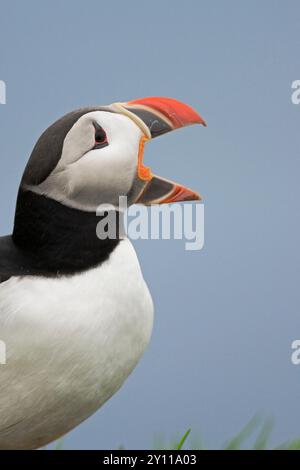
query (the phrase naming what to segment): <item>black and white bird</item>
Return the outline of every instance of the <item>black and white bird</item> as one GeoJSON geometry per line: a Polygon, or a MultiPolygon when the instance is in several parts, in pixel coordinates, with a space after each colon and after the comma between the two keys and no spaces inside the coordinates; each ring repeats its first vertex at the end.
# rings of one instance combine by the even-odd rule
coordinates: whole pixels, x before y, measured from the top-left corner
{"type": "Polygon", "coordinates": [[[0,238],[0,340],[6,344],[6,365],[0,365],[0,449],[37,449],[65,434],[101,407],[120,387],[139,361],[150,340],[153,320],[153,305],[133,247],[127,238],[112,238],[100,239],[96,234],[96,227],[99,221],[96,211],[99,204],[111,204],[118,213],[119,195],[127,196],[129,204],[157,204],[200,199],[198,194],[182,186],[154,175],[143,163],[144,144],[148,140],[177,128],[196,123],[205,125],[203,119],[189,106],[169,98],[151,97],[123,103],[79,109],[64,116],[48,128],[40,137],[33,150],[22,179],[17,200],[13,235],[0,238]]]}

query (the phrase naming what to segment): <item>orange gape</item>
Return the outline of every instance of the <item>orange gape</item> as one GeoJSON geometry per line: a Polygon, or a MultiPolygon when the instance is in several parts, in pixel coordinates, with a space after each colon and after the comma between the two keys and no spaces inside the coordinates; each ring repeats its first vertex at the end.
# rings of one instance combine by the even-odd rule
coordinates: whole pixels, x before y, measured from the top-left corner
{"type": "Polygon", "coordinates": [[[138,160],[138,175],[141,180],[146,181],[150,181],[152,178],[152,174],[151,169],[143,164],[143,159],[145,143],[149,140],[147,137],[143,136],[140,141],[139,147],[138,160]]]}

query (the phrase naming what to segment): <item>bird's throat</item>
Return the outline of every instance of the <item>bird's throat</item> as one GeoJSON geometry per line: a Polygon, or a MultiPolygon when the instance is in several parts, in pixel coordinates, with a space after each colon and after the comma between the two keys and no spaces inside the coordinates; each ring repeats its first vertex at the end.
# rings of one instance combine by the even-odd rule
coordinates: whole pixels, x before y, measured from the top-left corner
{"type": "MultiPolygon", "coordinates": [[[[22,251],[25,256],[29,257],[35,268],[40,274],[53,275],[73,274],[99,265],[107,260],[120,241],[119,237],[113,239],[107,238],[102,240],[97,237],[96,229],[101,217],[91,212],[86,212],[71,208],[49,198],[30,191],[25,191],[21,189],[18,195],[14,228],[12,239],[17,248],[22,251]]],[[[120,215],[117,211],[116,216],[119,220],[120,215]]]]}

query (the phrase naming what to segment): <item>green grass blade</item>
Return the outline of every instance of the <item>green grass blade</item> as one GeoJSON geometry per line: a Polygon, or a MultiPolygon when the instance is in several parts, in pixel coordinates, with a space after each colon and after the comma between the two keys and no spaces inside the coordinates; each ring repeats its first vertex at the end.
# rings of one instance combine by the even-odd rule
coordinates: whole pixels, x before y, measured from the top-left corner
{"type": "Polygon", "coordinates": [[[286,448],[286,450],[300,450],[300,440],[299,438],[294,440],[293,440],[287,443],[286,448]]]}
{"type": "Polygon", "coordinates": [[[253,447],[254,450],[263,450],[267,449],[268,444],[274,425],[274,423],[272,419],[268,419],[263,425],[257,437],[253,447]]]}
{"type": "Polygon", "coordinates": [[[229,441],[225,447],[225,450],[239,450],[244,442],[257,428],[260,423],[260,419],[258,416],[254,416],[246,425],[234,438],[229,441]]]}
{"type": "Polygon", "coordinates": [[[188,429],[181,439],[179,443],[176,448],[176,450],[181,450],[187,439],[191,431],[191,429],[188,429]]]}
{"type": "Polygon", "coordinates": [[[62,439],[58,441],[54,449],[55,450],[62,450],[63,446],[63,439],[62,439]]]}

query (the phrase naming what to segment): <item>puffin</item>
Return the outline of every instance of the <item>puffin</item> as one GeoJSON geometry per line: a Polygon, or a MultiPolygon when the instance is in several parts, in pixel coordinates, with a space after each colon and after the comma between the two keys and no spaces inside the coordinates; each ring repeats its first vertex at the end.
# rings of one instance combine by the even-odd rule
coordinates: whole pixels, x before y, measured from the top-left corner
{"type": "Polygon", "coordinates": [[[149,343],[152,330],[154,309],[152,299],[142,274],[135,250],[127,237],[118,233],[115,237],[100,237],[96,229],[99,223],[98,206],[111,207],[119,220],[122,216],[119,204],[119,196],[126,196],[128,205],[136,204],[151,205],[201,200],[198,193],[182,185],[156,175],[143,162],[144,146],[147,141],[176,129],[193,124],[207,125],[202,117],[191,107],[175,99],[163,97],[148,97],[105,106],[92,106],[78,109],[63,116],[44,131],[34,147],[22,177],[18,193],[12,235],[0,237],[0,339],[6,350],[5,364],[0,364],[0,450],[26,450],[39,449],[63,436],[95,412],[117,392],[138,363],[149,343]]]}

